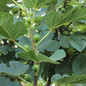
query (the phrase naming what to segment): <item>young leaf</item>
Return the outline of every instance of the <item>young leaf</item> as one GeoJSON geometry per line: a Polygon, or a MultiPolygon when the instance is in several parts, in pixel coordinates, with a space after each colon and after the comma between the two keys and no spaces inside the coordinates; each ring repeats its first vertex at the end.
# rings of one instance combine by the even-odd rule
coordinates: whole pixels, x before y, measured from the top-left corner
{"type": "Polygon", "coordinates": [[[46,62],[55,64],[59,64],[59,63],[52,60],[46,56],[39,53],[38,52],[36,56],[35,53],[32,51],[28,51],[30,52],[22,52],[18,54],[19,56],[23,58],[27,61],[31,60],[37,62],[37,63],[46,62]]]}
{"type": "Polygon", "coordinates": [[[4,12],[0,12],[0,35],[12,40],[14,40],[18,38],[20,36],[21,36],[27,32],[26,28],[25,27],[21,22],[17,22],[16,24],[13,24],[14,22],[13,16],[10,14],[4,12]]]}
{"type": "Polygon", "coordinates": [[[26,60],[27,61],[31,60],[34,61],[38,62],[40,60],[37,59],[35,54],[33,50],[32,50],[28,52],[20,52],[19,51],[18,56],[26,60]]]}
{"type": "Polygon", "coordinates": [[[39,61],[39,63],[44,62],[46,62],[54,64],[59,64],[59,62],[56,62],[46,56],[39,53],[38,52],[37,58],[39,61]]]}

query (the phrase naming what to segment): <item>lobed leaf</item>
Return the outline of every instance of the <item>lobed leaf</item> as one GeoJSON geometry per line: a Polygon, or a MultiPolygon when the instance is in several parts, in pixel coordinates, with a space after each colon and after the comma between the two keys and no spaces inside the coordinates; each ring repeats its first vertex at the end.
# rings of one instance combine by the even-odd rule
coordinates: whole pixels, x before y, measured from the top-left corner
{"type": "Polygon", "coordinates": [[[81,20],[86,19],[86,10],[85,12],[86,8],[82,8],[76,9],[78,8],[73,8],[71,9],[62,15],[61,15],[57,12],[51,12],[46,18],[46,22],[48,26],[48,27],[53,28],[59,27],[63,25],[68,22],[71,22],[81,20]]]}
{"type": "Polygon", "coordinates": [[[21,22],[17,22],[16,24],[12,24],[14,23],[14,19],[12,15],[8,13],[2,12],[0,12],[0,35],[12,40],[13,40],[17,39],[20,35],[21,36],[27,32],[26,28],[25,27],[21,22]]]}
{"type": "Polygon", "coordinates": [[[23,63],[16,61],[10,61],[9,64],[10,66],[8,68],[6,64],[2,63],[0,65],[0,72],[5,73],[10,75],[17,76],[24,74],[29,68],[29,65],[24,65],[23,63]]]}

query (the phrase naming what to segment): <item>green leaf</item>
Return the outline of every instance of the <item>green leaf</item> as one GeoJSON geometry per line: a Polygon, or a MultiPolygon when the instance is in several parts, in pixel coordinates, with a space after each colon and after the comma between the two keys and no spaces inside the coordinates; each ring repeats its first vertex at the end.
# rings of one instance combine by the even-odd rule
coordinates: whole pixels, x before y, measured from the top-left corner
{"type": "Polygon", "coordinates": [[[54,51],[60,48],[60,46],[58,42],[59,41],[51,40],[47,40],[49,41],[45,41],[38,46],[37,48],[41,51],[47,50],[48,51],[54,51]]]}
{"type": "Polygon", "coordinates": [[[57,79],[57,83],[62,84],[86,84],[86,75],[81,75],[77,76],[73,75],[75,76],[62,76],[64,77],[58,80],[57,79]]]}
{"type": "MultiPolygon", "coordinates": [[[[53,38],[54,34],[53,30],[41,43],[45,41],[47,41],[53,38]]],[[[41,39],[50,31],[48,30],[46,31],[41,31],[40,34],[39,34],[41,39]]]]}
{"type": "Polygon", "coordinates": [[[15,81],[10,81],[10,79],[6,77],[2,76],[0,76],[0,85],[3,86],[22,86],[19,82],[15,81]]]}
{"type": "MultiPolygon", "coordinates": [[[[4,63],[5,61],[5,65],[6,63],[8,66],[10,61],[14,61],[15,59],[15,53],[13,52],[9,52],[9,53],[5,55],[3,53],[0,57],[0,63],[4,63]]],[[[6,51],[5,50],[5,52],[6,52],[6,51]]]]}
{"type": "Polygon", "coordinates": [[[37,62],[37,63],[46,62],[56,64],[57,64],[59,63],[52,60],[46,56],[39,53],[38,52],[36,56],[34,52],[35,51],[30,51],[28,52],[24,52],[18,53],[19,56],[23,58],[27,61],[31,60],[37,62]]]}
{"type": "Polygon", "coordinates": [[[24,36],[22,36],[18,38],[19,42],[17,43],[20,44],[21,46],[25,46],[23,45],[27,44],[31,47],[29,48],[32,48],[31,40],[28,38],[24,36]]]}
{"type": "Polygon", "coordinates": [[[56,50],[52,55],[51,57],[50,55],[50,59],[54,61],[57,61],[65,57],[66,57],[66,55],[65,51],[61,49],[62,50],[56,50]]]}
{"type": "Polygon", "coordinates": [[[38,8],[43,5],[50,0],[46,1],[48,0],[24,0],[24,5],[28,8],[35,8],[33,7],[38,8]]]}
{"type": "Polygon", "coordinates": [[[71,60],[69,64],[69,60],[67,56],[66,58],[64,58],[62,62],[61,60],[59,65],[56,65],[55,69],[55,73],[61,74],[62,75],[66,74],[70,75],[73,74],[72,67],[72,62],[71,60]]]}
{"type": "Polygon", "coordinates": [[[86,19],[86,10],[85,12],[86,8],[82,8],[76,9],[78,8],[73,8],[71,9],[62,15],[57,12],[51,12],[46,18],[46,22],[48,26],[48,27],[53,28],[61,26],[68,22],[71,22],[76,21],[86,19]]]}
{"type": "Polygon", "coordinates": [[[61,36],[60,38],[59,36],[60,44],[63,48],[69,48],[70,44],[67,37],[65,36],[61,36]]]}
{"type": "Polygon", "coordinates": [[[51,77],[51,81],[55,82],[61,78],[62,76],[60,74],[56,74],[51,77]]]}
{"type": "Polygon", "coordinates": [[[9,64],[11,66],[7,67],[7,65],[3,63],[1,64],[0,65],[0,72],[2,72],[10,75],[17,76],[24,74],[29,68],[29,65],[24,65],[23,63],[16,61],[10,61],[9,64]]]}
{"type": "Polygon", "coordinates": [[[0,35],[12,40],[13,40],[17,39],[20,35],[21,36],[27,32],[26,28],[25,27],[21,22],[17,22],[16,24],[12,24],[14,23],[14,19],[12,15],[4,12],[0,12],[0,35]]]}
{"type": "Polygon", "coordinates": [[[14,49],[14,48],[8,45],[4,46],[0,46],[0,53],[1,51],[4,55],[8,54],[9,50],[10,51],[12,52],[14,49]]]}
{"type": "Polygon", "coordinates": [[[0,4],[0,11],[7,12],[9,12],[11,8],[3,4],[0,4]]]}
{"type": "Polygon", "coordinates": [[[27,61],[31,60],[34,61],[38,62],[38,59],[37,59],[35,54],[33,50],[28,51],[30,52],[20,52],[19,51],[18,56],[26,60],[27,61]]]}
{"type": "Polygon", "coordinates": [[[86,56],[85,55],[81,55],[80,53],[80,55],[76,57],[74,61],[72,66],[74,74],[78,75],[85,74],[86,74],[86,56]]]}
{"type": "Polygon", "coordinates": [[[54,64],[59,64],[59,62],[56,62],[46,56],[39,53],[38,52],[37,59],[40,61],[37,63],[46,62],[54,64]]]}
{"type": "Polygon", "coordinates": [[[12,0],[0,0],[0,4],[9,4],[7,3],[12,2],[12,0]]]}
{"type": "Polygon", "coordinates": [[[86,41],[84,40],[82,39],[84,39],[84,35],[75,34],[70,36],[69,37],[69,41],[72,47],[79,51],[80,52],[82,52],[84,49],[86,45],[86,41]]]}

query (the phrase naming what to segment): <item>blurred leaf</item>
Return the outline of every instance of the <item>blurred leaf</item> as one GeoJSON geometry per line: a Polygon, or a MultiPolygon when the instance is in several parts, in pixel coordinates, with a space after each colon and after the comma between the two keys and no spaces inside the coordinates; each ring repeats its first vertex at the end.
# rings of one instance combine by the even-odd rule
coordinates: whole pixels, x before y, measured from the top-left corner
{"type": "Polygon", "coordinates": [[[76,75],[72,76],[62,76],[64,77],[58,80],[57,81],[58,84],[86,84],[86,75],[81,75],[75,76],[76,75]]]}
{"type": "Polygon", "coordinates": [[[61,61],[59,65],[56,65],[55,69],[55,73],[57,73],[62,75],[66,74],[70,75],[73,74],[72,67],[72,61],[69,61],[68,57],[65,57],[62,62],[61,61]]]}
{"type": "Polygon", "coordinates": [[[61,75],[60,74],[56,74],[51,77],[51,81],[55,82],[61,78],[61,75]]]}
{"type": "Polygon", "coordinates": [[[22,86],[19,82],[15,81],[10,81],[10,79],[6,77],[2,76],[0,76],[0,86],[22,86]]]}
{"type": "Polygon", "coordinates": [[[46,0],[24,0],[24,5],[28,8],[35,8],[33,7],[37,8],[41,8],[39,7],[43,5],[47,2],[49,2],[49,0],[48,1],[46,0]]]}
{"type": "Polygon", "coordinates": [[[86,56],[79,54],[81,55],[79,55],[75,58],[72,66],[74,74],[78,75],[85,74],[86,74],[86,56]]]}
{"type": "Polygon", "coordinates": [[[5,12],[9,12],[11,8],[3,4],[0,4],[0,11],[5,12]]]}
{"type": "Polygon", "coordinates": [[[9,4],[7,3],[12,2],[12,0],[0,0],[0,4],[9,4]]]}

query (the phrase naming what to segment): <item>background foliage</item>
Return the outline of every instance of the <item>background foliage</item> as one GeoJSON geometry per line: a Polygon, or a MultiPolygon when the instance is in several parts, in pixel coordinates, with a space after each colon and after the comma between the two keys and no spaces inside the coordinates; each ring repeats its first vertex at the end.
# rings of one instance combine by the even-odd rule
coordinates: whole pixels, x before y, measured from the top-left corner
{"type": "Polygon", "coordinates": [[[35,62],[40,65],[40,66],[37,79],[38,79],[38,85],[36,86],[52,86],[53,82],[57,86],[63,85],[68,86],[76,86],[81,83],[81,86],[85,86],[86,84],[86,0],[22,0],[22,2],[18,0],[5,0],[0,0],[0,85],[3,86],[33,86],[34,80],[34,72],[32,68],[35,62]],[[31,36],[31,27],[33,30],[33,37],[36,33],[40,36],[40,40],[36,43],[37,42],[34,42],[36,46],[37,54],[34,52],[33,47],[31,36]],[[22,16],[22,13],[23,9],[28,9],[24,12],[28,11],[27,15],[29,15],[31,19],[31,24],[30,22],[27,27],[26,23],[27,24],[24,20],[28,18],[26,16],[22,16]],[[31,78],[32,79],[28,81],[24,79],[25,74],[29,74],[31,78]],[[29,45],[30,49],[29,51],[23,47],[27,44],[28,46],[29,45]],[[35,16],[34,18],[34,14],[30,16],[31,11],[33,14],[35,9],[35,16]],[[15,1],[18,3],[16,5],[15,1]]]}

